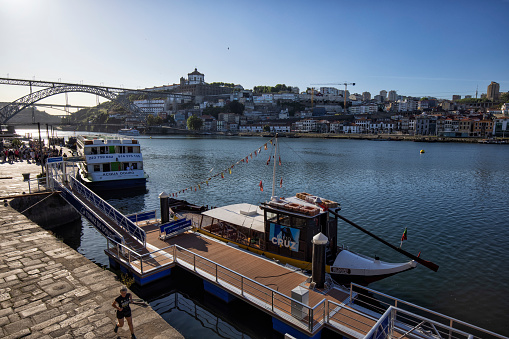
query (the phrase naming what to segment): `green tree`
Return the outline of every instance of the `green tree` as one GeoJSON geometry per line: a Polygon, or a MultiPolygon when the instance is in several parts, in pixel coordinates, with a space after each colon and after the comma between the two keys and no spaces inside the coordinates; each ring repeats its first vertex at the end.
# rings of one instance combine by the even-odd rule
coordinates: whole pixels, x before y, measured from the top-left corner
{"type": "Polygon", "coordinates": [[[237,101],[230,101],[225,107],[226,112],[231,113],[241,114],[244,112],[245,106],[241,103],[237,101]]]}
{"type": "Polygon", "coordinates": [[[217,119],[218,119],[218,114],[222,112],[222,108],[218,107],[215,107],[209,106],[204,109],[203,108],[202,114],[205,115],[210,115],[217,119]]]}
{"type": "Polygon", "coordinates": [[[202,127],[203,123],[202,119],[193,115],[187,119],[187,126],[189,130],[198,130],[202,127]]]}
{"type": "Polygon", "coordinates": [[[161,117],[150,114],[150,115],[147,116],[147,125],[152,126],[157,125],[161,125],[163,121],[161,117]]]}
{"type": "Polygon", "coordinates": [[[500,106],[504,103],[509,103],[509,92],[505,92],[500,95],[500,100],[502,103],[500,106]]]}

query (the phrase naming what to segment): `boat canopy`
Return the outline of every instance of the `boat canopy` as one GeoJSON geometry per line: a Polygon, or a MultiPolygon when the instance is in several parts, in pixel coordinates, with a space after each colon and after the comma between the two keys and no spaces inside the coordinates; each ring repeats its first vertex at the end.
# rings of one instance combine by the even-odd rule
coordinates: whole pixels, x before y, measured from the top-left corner
{"type": "Polygon", "coordinates": [[[236,204],[215,208],[202,213],[204,215],[239,226],[251,229],[262,233],[265,232],[264,225],[264,213],[258,206],[246,203],[242,203],[240,204],[236,204]]]}

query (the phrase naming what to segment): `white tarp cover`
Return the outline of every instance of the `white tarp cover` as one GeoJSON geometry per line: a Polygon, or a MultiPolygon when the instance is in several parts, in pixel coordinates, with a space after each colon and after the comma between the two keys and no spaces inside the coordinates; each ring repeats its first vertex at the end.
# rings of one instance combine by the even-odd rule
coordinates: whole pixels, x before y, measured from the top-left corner
{"type": "Polygon", "coordinates": [[[247,228],[250,228],[259,232],[264,232],[264,215],[262,210],[256,205],[245,203],[235,204],[216,208],[202,213],[202,214],[216,219],[247,228]]]}

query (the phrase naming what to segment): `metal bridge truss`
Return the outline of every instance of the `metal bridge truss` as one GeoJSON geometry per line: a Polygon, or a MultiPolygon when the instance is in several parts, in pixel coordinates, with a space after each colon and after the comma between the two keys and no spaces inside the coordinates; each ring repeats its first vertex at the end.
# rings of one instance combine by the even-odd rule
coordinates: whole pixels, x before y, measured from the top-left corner
{"type": "MultiPolygon", "coordinates": [[[[125,96],[121,95],[127,91],[118,89],[74,84],[64,84],[53,86],[32,93],[16,100],[0,109],[0,123],[6,123],[11,118],[25,108],[42,99],[58,94],[70,92],[83,92],[98,95],[107,99],[115,101],[121,105],[125,109],[140,117],[144,116],[143,111],[137,106],[129,101],[125,96]]],[[[42,82],[34,82],[30,82],[30,85],[46,86],[50,83],[42,82]]]]}

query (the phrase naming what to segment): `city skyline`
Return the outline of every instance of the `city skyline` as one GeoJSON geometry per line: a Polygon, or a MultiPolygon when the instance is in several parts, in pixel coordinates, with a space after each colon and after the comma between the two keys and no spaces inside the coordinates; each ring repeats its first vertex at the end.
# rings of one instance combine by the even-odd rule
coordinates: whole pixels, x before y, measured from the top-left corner
{"type": "MultiPolygon", "coordinates": [[[[1,77],[47,80],[138,89],[176,83],[196,68],[205,75],[205,82],[230,82],[252,90],[253,86],[282,84],[299,87],[300,91],[322,84],[337,83],[336,89],[344,89],[342,82],[353,82],[357,85],[347,87],[350,93],[370,92],[374,96],[382,90],[394,90],[402,96],[430,96],[449,100],[454,95],[482,95],[492,81],[499,83],[501,92],[509,91],[509,67],[506,60],[509,48],[499,37],[501,32],[509,31],[506,15],[509,11],[509,0],[429,2],[424,3],[397,1],[387,2],[361,1],[354,4],[342,1],[326,1],[315,3],[297,1],[289,3],[260,1],[255,5],[232,1],[204,2],[150,1],[143,3],[132,1],[85,2],[16,0],[0,0],[0,28],[4,34],[0,35],[3,51],[0,55],[1,77]]],[[[28,93],[25,87],[4,85],[0,89],[0,101],[13,101],[28,93]]],[[[96,102],[95,95],[69,94],[72,104],[96,102]]],[[[45,100],[53,102],[61,100],[54,97],[45,100]]]]}

